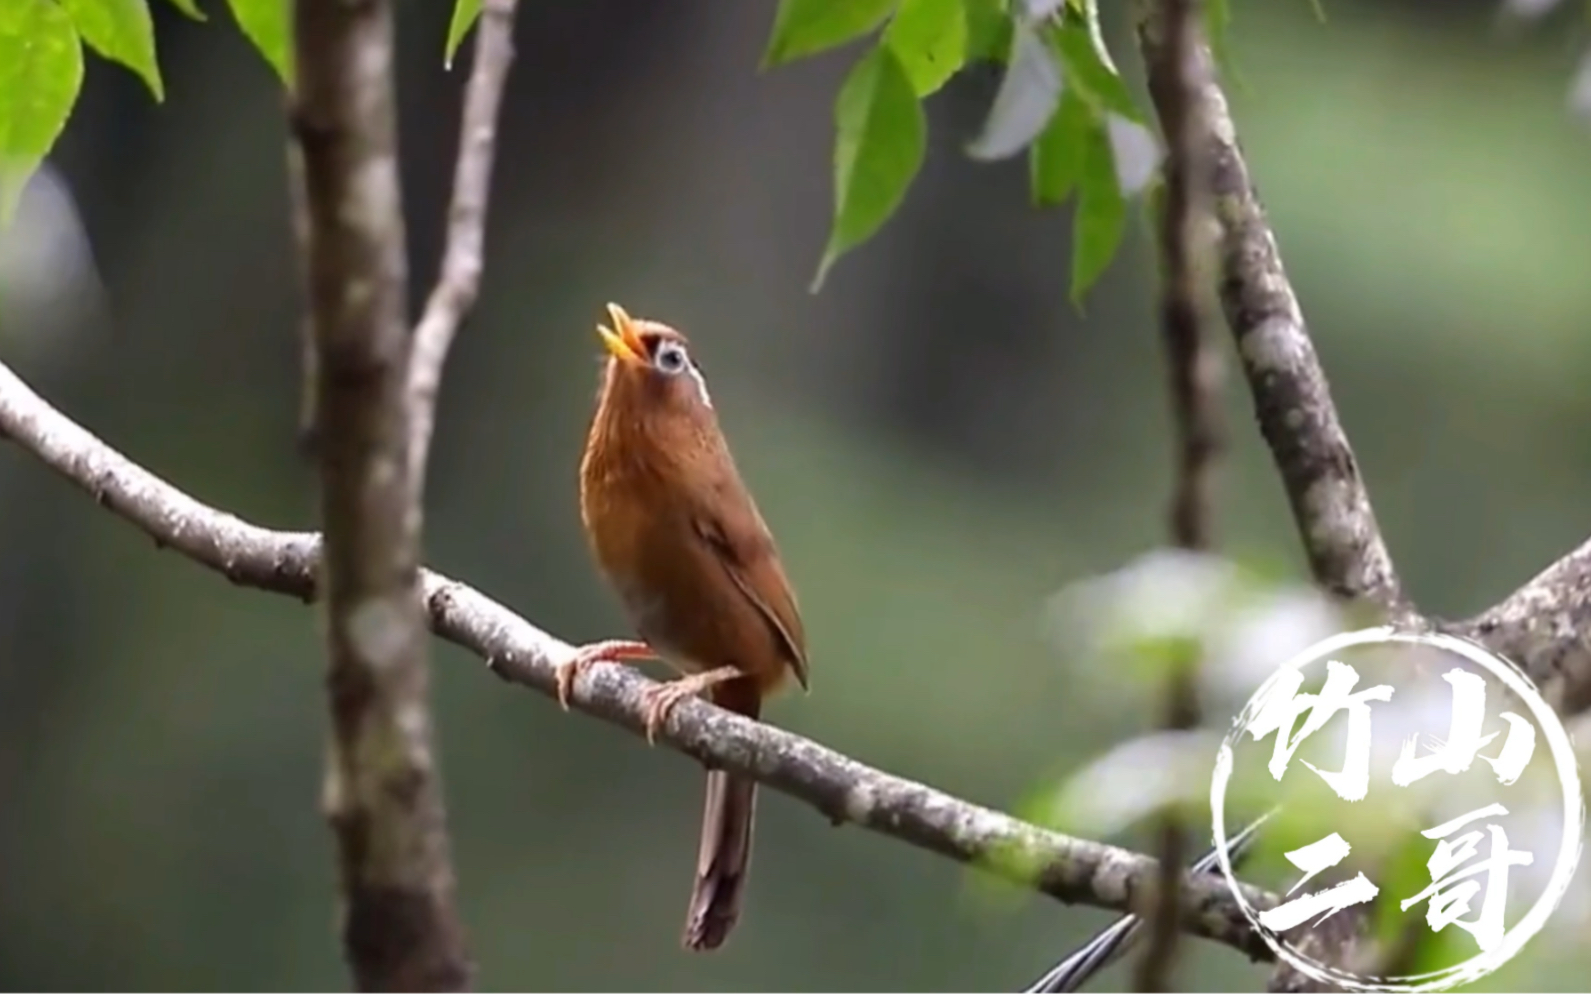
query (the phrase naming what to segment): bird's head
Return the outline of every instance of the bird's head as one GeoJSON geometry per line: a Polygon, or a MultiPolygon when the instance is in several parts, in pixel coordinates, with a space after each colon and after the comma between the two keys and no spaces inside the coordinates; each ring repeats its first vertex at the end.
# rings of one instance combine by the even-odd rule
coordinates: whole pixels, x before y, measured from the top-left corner
{"type": "Polygon", "coordinates": [[[598,324],[597,331],[608,354],[603,380],[602,405],[620,405],[633,415],[651,414],[700,415],[711,412],[712,404],[701,369],[692,357],[686,336],[666,324],[633,318],[619,305],[611,303],[607,305],[612,326],[598,324]]]}

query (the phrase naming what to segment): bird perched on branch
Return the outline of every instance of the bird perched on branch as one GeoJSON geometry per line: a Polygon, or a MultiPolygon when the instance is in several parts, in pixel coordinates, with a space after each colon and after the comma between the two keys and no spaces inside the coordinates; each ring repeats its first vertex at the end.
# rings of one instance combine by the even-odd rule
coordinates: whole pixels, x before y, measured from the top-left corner
{"type": "MultiPolygon", "coordinates": [[[[617,639],[586,644],[559,668],[559,697],[565,708],[574,680],[593,663],[659,658],[686,675],[648,690],[646,732],[651,741],[677,702],[703,692],[716,705],[756,720],[765,699],[795,679],[805,691],[808,685],[805,636],[796,600],[767,527],[738,472],[720,428],[701,369],[692,359],[686,337],[663,323],[632,319],[619,305],[607,305],[613,327],[597,326],[608,356],[580,470],[581,516],[597,565],[616,592],[640,641],[617,639]]],[[[735,925],[751,848],[756,782],[710,769],[697,869],[682,942],[688,950],[714,950],[735,925]]]]}

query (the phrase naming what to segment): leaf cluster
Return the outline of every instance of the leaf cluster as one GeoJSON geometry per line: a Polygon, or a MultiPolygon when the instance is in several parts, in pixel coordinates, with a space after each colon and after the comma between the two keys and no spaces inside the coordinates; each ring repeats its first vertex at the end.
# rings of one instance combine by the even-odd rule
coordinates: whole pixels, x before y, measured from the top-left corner
{"type": "Polygon", "coordinates": [[[926,156],[928,125],[923,103],[957,76],[983,64],[999,67],[1003,77],[980,132],[964,146],[965,153],[983,162],[1027,155],[1032,200],[1037,207],[1058,207],[1074,197],[1071,293],[1077,303],[1103,273],[1121,244],[1131,188],[1123,184],[1116,136],[1128,129],[1146,129],[1146,118],[1118,71],[1102,37],[1098,0],[780,0],[761,64],[767,70],[865,40],[865,47],[840,86],[834,106],[833,211],[829,233],[811,288],[818,291],[839,258],[873,237],[901,206],[926,156]]]}
{"type": "MultiPolygon", "coordinates": [[[[834,208],[828,238],[811,287],[816,292],[837,260],[874,236],[899,208],[924,161],[928,142],[924,100],[980,62],[1003,66],[1003,80],[981,133],[965,149],[981,161],[1028,155],[1033,201],[1040,206],[1060,206],[1074,195],[1072,293],[1075,301],[1100,277],[1122,241],[1127,207],[1112,135],[1124,127],[1143,128],[1145,119],[1118,73],[1100,32],[1098,0],[780,0],[761,64],[766,71],[866,39],[867,45],[840,86],[834,109],[834,208]]],[[[149,0],[8,0],[0,6],[0,224],[7,222],[25,183],[58,139],[81,92],[85,46],[138,74],[158,103],[165,97],[149,0]]],[[[224,0],[235,22],[284,85],[291,87],[295,71],[291,38],[291,0],[224,0]]],[[[482,0],[455,0],[443,51],[448,66],[481,14],[482,0]]],[[[165,0],[191,19],[208,20],[197,0],[165,0]]]]}
{"type": "MultiPolygon", "coordinates": [[[[997,67],[1002,79],[979,133],[963,145],[966,154],[983,162],[1026,156],[1031,200],[1039,208],[1073,205],[1070,292],[1077,305],[1114,259],[1125,233],[1128,200],[1154,171],[1128,161],[1132,148],[1156,147],[1140,104],[1118,70],[1101,30],[1101,0],[779,0],[760,66],[766,71],[863,42],[837,94],[834,107],[833,207],[828,236],[810,288],[817,293],[837,261],[873,237],[901,207],[927,155],[926,99],[978,66],[997,67]]],[[[59,137],[78,98],[84,70],[83,46],[139,75],[157,102],[165,99],[149,0],[5,0],[0,5],[0,228],[8,222],[24,185],[59,137]]],[[[294,80],[290,0],[223,0],[239,28],[285,86],[294,80]]],[[[1226,44],[1232,0],[1203,0],[1206,35],[1219,65],[1232,72],[1226,44]]],[[[444,63],[449,66],[480,16],[483,0],[455,0],[444,45],[444,63]]],[[[208,20],[197,0],[163,0],[192,20],[208,20]]],[[[1559,4],[1503,0],[1503,7],[1538,13],[1559,4]]],[[[1590,56],[1575,92],[1591,93],[1590,56]]]]}
{"type": "MultiPolygon", "coordinates": [[[[137,74],[158,103],[165,99],[164,83],[159,66],[153,22],[148,0],[5,0],[0,5],[0,227],[9,221],[26,183],[61,134],[79,95],[84,71],[83,46],[137,74]]],[[[237,25],[285,83],[292,79],[293,69],[290,36],[290,0],[226,0],[237,25]]],[[[196,21],[208,20],[196,0],[166,0],[178,11],[196,21]]]]}

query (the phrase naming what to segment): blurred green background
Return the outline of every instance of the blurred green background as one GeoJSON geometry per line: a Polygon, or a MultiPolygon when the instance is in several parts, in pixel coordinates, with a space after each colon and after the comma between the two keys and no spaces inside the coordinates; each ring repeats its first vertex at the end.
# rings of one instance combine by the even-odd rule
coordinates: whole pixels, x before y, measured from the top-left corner
{"type": "MultiPolygon", "coordinates": [[[[781,543],[811,634],[813,693],[779,700],[766,717],[871,763],[993,806],[1008,806],[1154,721],[1145,689],[1092,674],[1045,642],[1043,606],[1060,587],[1119,565],[1162,542],[1171,457],[1147,244],[1140,223],[1081,314],[1067,303],[1068,213],[1030,210],[1022,161],[980,166],[962,155],[998,82],[992,70],[969,74],[930,100],[930,158],[898,216],[808,295],[831,209],[831,99],[856,49],[759,74],[773,0],[603,0],[567,5],[522,0],[479,307],[452,352],[431,471],[427,558],[571,641],[624,633],[622,615],[590,565],[578,523],[575,474],[599,369],[592,327],[609,299],[691,334],[740,463],[781,543]]],[[[1580,39],[1573,16],[1519,39],[1494,32],[1493,2],[1330,2],[1322,25],[1306,2],[1234,2],[1237,124],[1393,551],[1420,605],[1448,617],[1479,611],[1585,537],[1591,492],[1590,162],[1586,129],[1564,111],[1580,39]]],[[[12,446],[0,449],[0,987],[56,989],[343,989],[330,836],[317,811],[324,715],[316,615],[291,600],[239,589],[151,543],[12,446]]],[[[690,761],[491,679],[477,659],[435,644],[436,714],[464,914],[483,989],[1013,989],[1110,916],[1045,900],[991,901],[960,867],[765,792],[744,920],[723,952],[693,957],[677,946],[701,816],[702,772],[690,761]]],[[[198,497],[263,524],[310,527],[314,480],[293,449],[299,304],[286,213],[281,92],[219,1],[203,26],[154,4],[168,102],[157,107],[130,72],[91,58],[82,100],[52,162],[80,209],[97,276],[34,304],[13,269],[0,326],[0,358],[102,438],[198,497]]],[[[417,299],[435,270],[465,71],[440,63],[449,3],[400,2],[403,167],[417,299]]],[[[1220,528],[1226,549],[1304,574],[1286,505],[1234,370],[1220,528]]],[[[1543,936],[1515,965],[1523,988],[1576,990],[1591,960],[1587,944],[1543,936]]],[[[1180,978],[1192,989],[1257,988],[1267,971],[1222,948],[1190,942],[1180,978]]],[[[71,250],[36,233],[7,251],[55,279],[71,250]]],[[[1121,9],[1109,4],[1112,45],[1139,85],[1121,9]]],[[[1094,989],[1131,983],[1119,966],[1094,989]]]]}

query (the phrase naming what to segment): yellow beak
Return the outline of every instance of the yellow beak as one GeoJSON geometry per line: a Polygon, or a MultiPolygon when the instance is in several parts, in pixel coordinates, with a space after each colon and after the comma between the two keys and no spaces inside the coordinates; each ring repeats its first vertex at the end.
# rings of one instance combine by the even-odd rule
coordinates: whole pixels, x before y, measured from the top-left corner
{"type": "Polygon", "coordinates": [[[597,330],[607,350],[615,357],[628,362],[645,362],[645,348],[636,332],[633,321],[623,308],[614,303],[608,303],[607,309],[614,328],[599,324],[597,330]]]}

